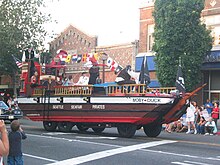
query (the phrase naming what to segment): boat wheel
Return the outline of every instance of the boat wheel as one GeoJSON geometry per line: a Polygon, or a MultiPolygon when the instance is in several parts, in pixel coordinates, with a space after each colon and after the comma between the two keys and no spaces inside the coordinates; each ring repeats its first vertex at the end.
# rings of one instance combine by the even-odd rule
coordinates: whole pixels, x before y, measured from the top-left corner
{"type": "Polygon", "coordinates": [[[43,126],[46,131],[55,131],[57,127],[57,122],[49,121],[43,121],[43,126]]]}
{"type": "Polygon", "coordinates": [[[62,132],[70,132],[72,128],[74,125],[72,122],[59,122],[58,125],[58,130],[62,132]]]}
{"type": "Polygon", "coordinates": [[[99,125],[97,126],[92,128],[92,129],[95,133],[99,133],[103,132],[106,126],[104,125],[99,125]]]}
{"type": "Polygon", "coordinates": [[[162,125],[160,124],[155,125],[147,124],[149,125],[145,125],[143,126],[145,134],[149,137],[156,137],[160,134],[162,129],[162,125]]]}
{"type": "Polygon", "coordinates": [[[90,128],[82,124],[78,124],[75,126],[79,129],[77,130],[84,132],[88,130],[90,128]]]}
{"type": "Polygon", "coordinates": [[[121,137],[125,137],[128,138],[133,137],[136,131],[137,127],[136,125],[132,124],[119,124],[117,127],[118,132],[121,137]]]}

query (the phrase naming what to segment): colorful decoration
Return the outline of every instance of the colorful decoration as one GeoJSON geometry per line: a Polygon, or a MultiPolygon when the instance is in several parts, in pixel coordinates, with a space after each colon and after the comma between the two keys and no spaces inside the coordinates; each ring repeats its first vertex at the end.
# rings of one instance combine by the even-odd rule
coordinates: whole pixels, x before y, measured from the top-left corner
{"type": "MultiPolygon", "coordinates": [[[[57,54],[55,58],[58,58],[60,60],[59,64],[64,65],[66,64],[64,63],[70,63],[72,60],[72,64],[74,63],[78,63],[82,62],[85,63],[84,66],[85,67],[89,68],[93,66],[104,65],[102,64],[98,64],[99,59],[100,59],[103,54],[103,52],[97,53],[89,53],[68,55],[66,51],[61,49],[57,51],[57,54]]],[[[122,68],[116,61],[106,55],[108,57],[105,65],[109,67],[111,71],[115,71],[115,73],[119,73],[118,72],[123,69],[122,68]]]]}

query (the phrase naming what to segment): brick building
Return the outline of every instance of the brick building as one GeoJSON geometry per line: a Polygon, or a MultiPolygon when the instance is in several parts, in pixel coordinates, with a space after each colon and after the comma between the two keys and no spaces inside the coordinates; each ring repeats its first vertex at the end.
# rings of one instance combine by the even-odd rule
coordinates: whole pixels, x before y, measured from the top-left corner
{"type": "Polygon", "coordinates": [[[74,53],[78,54],[82,54],[88,52],[89,52],[97,46],[97,36],[91,36],[80,30],[74,26],[73,25],[69,25],[68,27],[52,41],[49,44],[49,50],[52,54],[54,57],[56,54],[57,50],[61,49],[65,50],[69,53],[74,54],[74,53]]]}
{"type": "MultiPolygon", "coordinates": [[[[211,30],[212,31],[211,35],[213,36],[214,41],[212,50],[208,56],[207,54],[207,58],[204,62],[202,66],[202,70],[204,77],[203,82],[208,84],[203,91],[203,99],[204,101],[207,97],[214,101],[215,100],[220,100],[220,88],[219,84],[220,78],[220,0],[206,0],[205,3],[205,7],[203,11],[202,10],[201,20],[205,22],[207,26],[207,28],[211,30]]],[[[145,53],[152,52],[153,38],[154,26],[154,22],[153,18],[152,13],[154,9],[154,4],[155,0],[146,0],[146,4],[142,7],[140,9],[140,24],[139,47],[139,53],[145,53]]]]}
{"type": "Polygon", "coordinates": [[[211,30],[211,34],[214,40],[212,50],[205,60],[202,66],[202,70],[204,75],[204,79],[203,81],[208,84],[205,88],[203,92],[204,99],[209,98],[213,101],[219,101],[220,99],[220,84],[219,86],[220,78],[220,0],[206,0],[205,3],[205,8],[202,13],[202,19],[206,24],[207,28],[211,30]]]}
{"type": "MultiPolygon", "coordinates": [[[[97,46],[96,49],[97,52],[104,52],[110,57],[114,60],[121,66],[124,68],[125,67],[128,65],[131,65],[134,70],[135,68],[135,56],[137,55],[138,49],[138,41],[134,41],[134,42],[123,44],[112,45],[106,46],[97,46]]],[[[105,74],[105,82],[110,82],[115,80],[116,76],[114,73],[114,71],[109,71],[111,70],[107,68],[105,74]]],[[[100,63],[102,62],[100,59],[100,63]]],[[[103,75],[102,72],[101,74],[103,75]]]]}

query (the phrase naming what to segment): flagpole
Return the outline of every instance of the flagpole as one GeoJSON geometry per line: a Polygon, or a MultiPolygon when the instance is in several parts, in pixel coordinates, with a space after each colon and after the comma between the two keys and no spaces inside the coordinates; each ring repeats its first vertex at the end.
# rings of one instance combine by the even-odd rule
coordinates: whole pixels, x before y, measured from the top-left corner
{"type": "MultiPolygon", "coordinates": [[[[181,66],[181,57],[179,57],[179,66],[181,66]]],[[[185,53],[184,52],[184,54],[185,54],[185,53]]]]}
{"type": "Polygon", "coordinates": [[[102,57],[103,65],[103,81],[102,79],[103,83],[105,83],[105,61],[106,61],[108,57],[106,53],[102,53],[102,57]]]}

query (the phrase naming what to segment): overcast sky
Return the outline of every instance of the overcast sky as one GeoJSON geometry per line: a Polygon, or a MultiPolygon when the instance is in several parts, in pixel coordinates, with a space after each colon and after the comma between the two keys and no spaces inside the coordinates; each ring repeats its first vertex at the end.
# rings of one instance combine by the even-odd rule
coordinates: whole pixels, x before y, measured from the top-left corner
{"type": "Polygon", "coordinates": [[[46,27],[50,33],[53,29],[56,35],[61,32],[70,24],[71,24],[86,33],[90,35],[98,35],[98,46],[131,42],[139,38],[139,9],[143,3],[148,0],[58,0],[48,0],[46,11],[52,14],[52,18],[59,22],[56,24],[50,24],[46,27]]]}

